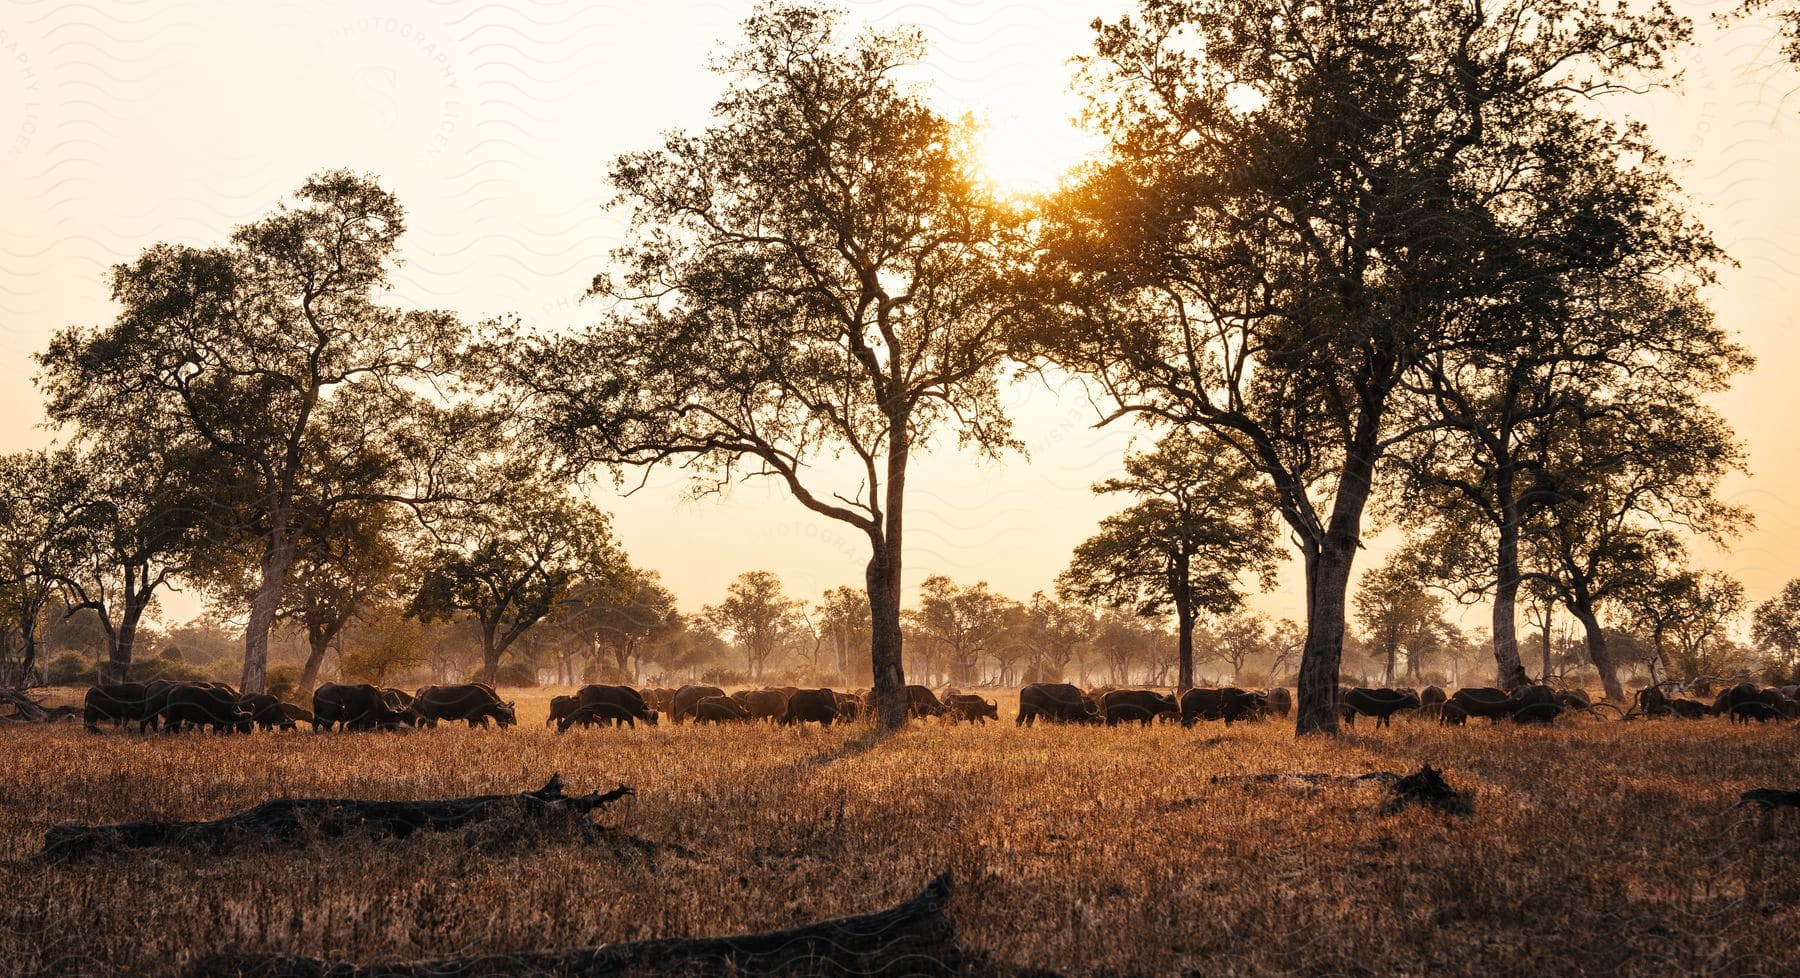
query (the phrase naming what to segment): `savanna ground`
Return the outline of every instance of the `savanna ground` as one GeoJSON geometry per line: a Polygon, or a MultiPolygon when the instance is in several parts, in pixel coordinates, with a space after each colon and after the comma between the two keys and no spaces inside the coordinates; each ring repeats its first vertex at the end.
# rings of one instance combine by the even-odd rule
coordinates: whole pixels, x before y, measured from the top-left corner
{"type": "Polygon", "coordinates": [[[671,727],[553,732],[542,727],[550,690],[519,694],[521,726],[505,731],[446,728],[414,734],[87,735],[75,725],[0,729],[0,968],[15,974],[169,974],[217,951],[281,952],[355,962],[570,947],[633,939],[763,930],[876,909],[904,899],[945,869],[956,881],[950,912],[961,946],[988,954],[989,966],[1080,974],[1341,975],[1800,974],[1800,811],[1735,808],[1738,791],[1755,786],[1800,787],[1800,735],[1791,724],[1577,721],[1549,730],[1475,724],[1459,731],[1414,718],[1377,732],[1368,723],[1336,741],[1295,741],[1289,724],[1015,729],[1006,698],[1000,726],[919,725],[882,739],[863,726],[816,729],[671,727]],[[597,817],[625,833],[685,848],[648,854],[563,840],[528,846],[489,844],[482,827],[400,840],[347,839],[306,848],[203,854],[143,851],[58,864],[35,855],[52,823],[217,818],[278,795],[422,798],[536,789],[555,771],[578,792],[630,783],[639,793],[597,817]],[[1416,809],[1382,817],[1382,786],[1210,781],[1267,772],[1411,772],[1424,762],[1440,768],[1476,805],[1467,821],[1416,809]]]}

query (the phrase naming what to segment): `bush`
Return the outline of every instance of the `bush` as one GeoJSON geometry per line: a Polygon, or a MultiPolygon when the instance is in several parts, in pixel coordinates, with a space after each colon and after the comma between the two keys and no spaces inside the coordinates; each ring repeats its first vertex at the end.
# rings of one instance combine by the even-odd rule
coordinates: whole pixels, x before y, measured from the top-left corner
{"type": "Polygon", "coordinates": [[[496,686],[517,687],[535,687],[539,684],[535,668],[524,663],[512,662],[500,664],[496,672],[496,686]]]}
{"type": "Polygon", "coordinates": [[[180,682],[194,682],[208,680],[212,678],[206,670],[181,661],[161,658],[133,663],[128,674],[131,682],[147,682],[157,680],[166,680],[180,682]]]}
{"type": "Polygon", "coordinates": [[[85,655],[72,651],[64,651],[54,655],[45,666],[46,683],[50,685],[70,686],[95,684],[98,680],[98,666],[85,655]]]}
{"type": "Polygon", "coordinates": [[[179,662],[184,660],[184,654],[182,649],[177,645],[170,645],[160,653],[159,658],[163,660],[179,662]]]}
{"type": "Polygon", "coordinates": [[[292,665],[278,665],[269,668],[265,680],[265,691],[278,699],[285,700],[295,692],[299,681],[300,669],[292,665]]]}

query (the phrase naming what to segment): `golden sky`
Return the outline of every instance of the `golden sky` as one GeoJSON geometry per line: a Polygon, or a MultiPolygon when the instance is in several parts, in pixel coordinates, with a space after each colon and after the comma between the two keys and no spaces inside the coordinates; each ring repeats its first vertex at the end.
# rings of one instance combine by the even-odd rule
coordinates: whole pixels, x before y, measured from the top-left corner
{"type": "MultiPolygon", "coordinates": [[[[0,24],[0,451],[45,443],[30,357],[57,327],[110,318],[104,271],[158,239],[210,245],[266,211],[314,170],[341,165],[377,173],[410,211],[398,300],[455,310],[471,321],[508,312],[549,327],[583,322],[594,313],[577,300],[616,240],[622,216],[604,212],[606,164],[616,153],[651,146],[664,129],[702,125],[719,83],[702,65],[748,9],[747,3],[440,0],[253,4],[226,2],[65,4],[54,0],[7,0],[0,24]]],[[[1800,73],[1783,63],[1769,24],[1713,25],[1717,4],[1687,4],[1699,41],[1683,55],[1684,90],[1618,100],[1615,107],[1648,123],[1662,148],[1678,159],[1698,210],[1737,262],[1711,297],[1721,319],[1761,360],[1720,404],[1749,445],[1753,476],[1732,482],[1727,494],[1756,513],[1760,525],[1731,551],[1705,560],[1740,577],[1757,600],[1800,573],[1800,521],[1789,502],[1800,475],[1794,298],[1799,294],[1800,73]]],[[[939,571],[1022,597],[1048,586],[1072,549],[1117,502],[1093,499],[1087,486],[1114,471],[1131,430],[1092,431],[1095,411],[1077,392],[1026,385],[1012,393],[1029,457],[984,464],[951,453],[921,459],[910,480],[908,582],[939,571]]],[[[980,111],[993,123],[993,167],[1011,180],[1040,179],[1084,145],[1069,127],[1068,58],[1086,49],[1091,19],[1123,8],[1119,2],[978,2],[970,0],[847,3],[853,19],[923,27],[932,47],[922,74],[947,112],[980,111]]],[[[602,494],[635,561],[661,572],[689,609],[718,599],[736,572],[768,568],[804,597],[860,578],[867,548],[852,532],[804,510],[772,486],[742,485],[727,500],[682,501],[679,476],[661,477],[627,500],[602,494]]],[[[1299,572],[1293,567],[1263,608],[1298,617],[1299,572]]],[[[175,597],[168,609],[183,617],[195,606],[175,597]]]]}

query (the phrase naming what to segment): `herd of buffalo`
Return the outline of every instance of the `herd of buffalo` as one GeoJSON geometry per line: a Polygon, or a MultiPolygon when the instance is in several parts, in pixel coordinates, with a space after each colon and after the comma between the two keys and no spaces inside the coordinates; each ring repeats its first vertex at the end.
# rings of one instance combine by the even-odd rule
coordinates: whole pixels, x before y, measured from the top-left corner
{"type": "MultiPolygon", "coordinates": [[[[224,733],[296,728],[304,722],[316,730],[388,730],[464,720],[470,727],[517,724],[514,703],[503,701],[492,686],[479,683],[428,686],[413,692],[368,684],[325,683],[313,693],[311,710],[266,694],[242,695],[223,682],[158,682],[94,685],[86,695],[82,716],[87,729],[98,732],[100,721],[138,725],[138,731],[204,729],[224,733]]],[[[593,684],[552,699],[547,723],[563,733],[575,726],[656,724],[665,714],[678,724],[769,722],[783,724],[853,722],[867,715],[867,691],[774,687],[729,693],[711,684],[675,688],[593,684]]],[[[1091,724],[1221,721],[1228,724],[1290,714],[1293,701],[1288,689],[1193,688],[1179,693],[1105,687],[1087,690],[1068,683],[1034,683],[1021,688],[1015,724],[1029,727],[1037,721],[1091,724]]],[[[1415,710],[1449,725],[1463,725],[1470,717],[1547,725],[1566,713],[1597,710],[1583,691],[1532,685],[1517,689],[1463,688],[1449,694],[1441,688],[1340,688],[1341,720],[1352,726],[1358,717],[1374,717],[1377,727],[1387,726],[1396,713],[1415,710]]],[[[1688,718],[1723,715],[1736,722],[1800,718],[1800,689],[1742,683],[1725,689],[1711,702],[1670,695],[1659,685],[1639,691],[1631,715],[1688,718]]],[[[910,715],[980,723],[999,719],[998,704],[978,694],[906,686],[910,715]]]]}

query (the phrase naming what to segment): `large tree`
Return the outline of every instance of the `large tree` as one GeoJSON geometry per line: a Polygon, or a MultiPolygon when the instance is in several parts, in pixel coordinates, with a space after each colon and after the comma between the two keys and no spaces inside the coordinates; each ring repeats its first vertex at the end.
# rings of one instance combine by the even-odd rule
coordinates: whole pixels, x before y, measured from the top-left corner
{"type": "Polygon", "coordinates": [[[581,335],[510,343],[502,373],[528,397],[543,434],[570,460],[611,466],[683,463],[694,471],[699,491],[713,491],[741,475],[773,478],[804,507],[866,536],[875,712],[887,726],[906,722],[900,617],[904,511],[910,460],[929,437],[941,432],[990,455],[1013,445],[1001,402],[1002,325],[1016,294],[1006,283],[1024,214],[993,199],[977,176],[965,133],[900,80],[923,50],[916,32],[868,30],[846,39],[837,14],[809,5],[762,6],[744,23],[745,41],[714,64],[730,81],[705,131],[671,135],[660,149],[623,156],[611,168],[618,204],[631,209],[635,235],[613,255],[618,274],[597,277],[591,295],[616,303],[605,322],[581,335]]]}
{"type": "Polygon", "coordinates": [[[787,596],[779,578],[771,572],[758,570],[741,573],[728,585],[726,597],[719,604],[706,607],[701,615],[720,631],[729,633],[745,656],[747,678],[755,679],[761,677],[768,662],[799,623],[802,603],[787,596]]]}
{"type": "Polygon", "coordinates": [[[1028,347],[1094,379],[1121,415],[1142,414],[1213,430],[1269,477],[1305,568],[1308,634],[1299,672],[1298,732],[1334,731],[1349,581],[1382,458],[1407,432],[1392,408],[1405,379],[1437,352],[1507,342],[1504,318],[1475,313],[1522,301],[1548,273],[1614,266],[1638,244],[1639,201],[1618,198],[1593,182],[1561,179],[1573,167],[1630,166],[1634,139],[1592,114],[1592,98],[1662,71],[1666,52],[1690,33],[1688,23],[1660,5],[1638,11],[1589,0],[1507,0],[1496,4],[1404,0],[1144,0],[1137,15],[1097,25],[1096,49],[1083,69],[1093,119],[1112,141],[1110,156],[1048,214],[1047,251],[1038,268],[1057,316],[1040,317],[1028,347]]]}
{"type": "Polygon", "coordinates": [[[1775,657],[1777,666],[1782,675],[1791,680],[1800,669],[1800,578],[1788,582],[1778,594],[1756,605],[1752,613],[1752,641],[1760,648],[1775,657]]]}
{"type": "Polygon", "coordinates": [[[1383,663],[1382,683],[1390,686],[1401,674],[1401,657],[1404,653],[1404,674],[1415,682],[1423,682],[1423,657],[1444,645],[1451,629],[1443,614],[1443,602],[1417,576],[1407,561],[1390,561],[1364,575],[1353,599],[1357,618],[1364,630],[1370,650],[1383,663]]]}
{"type": "Polygon", "coordinates": [[[584,585],[615,594],[623,602],[635,583],[624,556],[614,543],[609,517],[590,503],[576,499],[539,473],[504,473],[494,477],[509,486],[500,496],[477,505],[458,506],[433,528],[438,545],[422,557],[415,571],[418,584],[406,608],[407,615],[425,621],[449,621],[464,615],[478,623],[482,650],[481,681],[494,683],[502,657],[521,636],[556,611],[584,585]]]}
{"type": "Polygon", "coordinates": [[[1608,698],[1622,702],[1624,694],[1602,617],[1611,606],[1628,611],[1625,602],[1657,582],[1668,555],[1682,552],[1681,532],[1721,543],[1749,524],[1748,513],[1715,497],[1720,480],[1743,465],[1742,451],[1728,425],[1715,413],[1681,391],[1637,392],[1629,396],[1633,405],[1562,433],[1546,456],[1544,478],[1556,484],[1555,502],[1541,509],[1523,530],[1526,579],[1551,594],[1583,627],[1589,659],[1599,673],[1608,698]]]}
{"type": "Polygon", "coordinates": [[[270,635],[298,551],[308,472],[322,452],[356,452],[369,482],[339,487],[356,498],[429,498],[432,468],[456,437],[426,446],[438,430],[429,401],[407,382],[438,377],[463,333],[454,315],[383,304],[404,223],[400,202],[369,178],[340,169],[309,177],[288,206],[234,231],[228,244],[213,249],[158,243],[112,271],[112,295],[120,311],[111,326],[62,330],[39,358],[51,417],[126,445],[196,440],[218,455],[231,474],[222,484],[258,538],[258,584],[249,606],[242,685],[247,693],[263,690],[270,635]],[[317,430],[333,414],[343,421],[333,438],[320,438],[317,430]]]}
{"type": "Polygon", "coordinates": [[[1733,622],[1739,619],[1746,607],[1743,584],[1719,571],[1697,571],[1678,564],[1663,572],[1625,600],[1627,619],[1649,635],[1653,658],[1669,676],[1684,679],[1706,676],[1721,677],[1729,673],[1734,650],[1726,633],[1733,622]]]}
{"type": "Polygon", "coordinates": [[[51,477],[72,515],[64,529],[62,562],[55,572],[69,615],[91,610],[102,631],[107,652],[100,673],[103,682],[122,682],[129,677],[140,625],[161,590],[186,573],[197,550],[213,543],[210,484],[216,479],[211,456],[193,443],[120,445],[114,438],[102,436],[81,447],[51,454],[51,477]]]}
{"type": "Polygon", "coordinates": [[[1264,591],[1274,585],[1278,552],[1270,497],[1258,473],[1235,449],[1209,432],[1179,428],[1164,436],[1151,451],[1126,455],[1125,476],[1096,483],[1095,493],[1129,495],[1142,501],[1102,521],[1098,532],[1077,547],[1069,567],[1057,578],[1058,593],[1066,600],[1100,604],[1146,616],[1161,616],[1173,608],[1177,620],[1179,690],[1194,686],[1194,631],[1199,613],[1224,614],[1242,605],[1245,579],[1256,578],[1264,591]]]}
{"type": "Polygon", "coordinates": [[[58,576],[69,564],[68,536],[81,508],[80,500],[58,475],[62,468],[55,459],[62,453],[30,451],[0,456],[0,613],[5,615],[4,637],[9,647],[1,661],[0,684],[23,686],[30,683],[36,664],[40,632],[47,608],[58,593],[58,576]]]}
{"type": "Polygon", "coordinates": [[[948,679],[954,682],[972,682],[978,679],[978,659],[1001,634],[1006,624],[1006,614],[1011,600],[992,591],[984,581],[962,587],[946,575],[931,575],[920,584],[918,606],[908,613],[919,633],[943,653],[948,679]]]}

